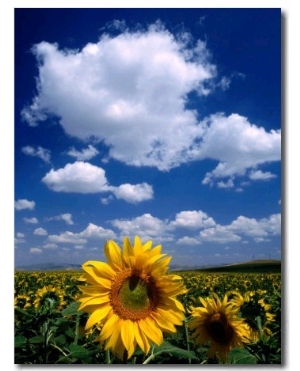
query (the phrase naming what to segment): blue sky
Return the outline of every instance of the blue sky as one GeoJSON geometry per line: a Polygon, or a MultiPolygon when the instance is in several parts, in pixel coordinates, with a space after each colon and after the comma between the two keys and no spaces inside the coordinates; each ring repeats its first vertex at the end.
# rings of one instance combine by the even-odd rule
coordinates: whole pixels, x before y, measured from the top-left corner
{"type": "Polygon", "coordinates": [[[111,238],[121,244],[125,236],[139,235],[143,241],[152,240],[154,245],[162,244],[164,252],[172,256],[172,265],[189,266],[238,262],[252,259],[281,258],[281,14],[280,8],[176,9],[62,9],[16,8],[15,13],[15,195],[15,266],[47,262],[80,264],[90,259],[103,260],[104,241],[111,238]]]}

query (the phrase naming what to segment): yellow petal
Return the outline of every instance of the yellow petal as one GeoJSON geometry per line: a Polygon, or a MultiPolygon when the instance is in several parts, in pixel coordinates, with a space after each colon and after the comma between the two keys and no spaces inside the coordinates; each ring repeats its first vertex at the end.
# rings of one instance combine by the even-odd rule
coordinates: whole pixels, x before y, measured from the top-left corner
{"type": "Polygon", "coordinates": [[[123,245],[124,255],[127,256],[134,256],[134,251],[132,246],[128,237],[125,237],[124,240],[123,245]]]}
{"type": "Polygon", "coordinates": [[[84,266],[83,264],[83,269],[87,272],[89,276],[87,280],[88,282],[89,283],[102,286],[108,289],[112,288],[111,287],[111,281],[112,280],[101,277],[96,273],[94,268],[89,266],[84,266]]]}
{"type": "Polygon", "coordinates": [[[105,318],[112,308],[108,305],[104,305],[103,307],[99,308],[94,311],[93,312],[88,319],[88,320],[85,327],[86,329],[87,330],[97,323],[99,323],[105,318]]]}
{"type": "Polygon", "coordinates": [[[123,264],[122,261],[122,253],[120,247],[114,241],[110,240],[111,241],[106,242],[104,249],[105,254],[107,258],[109,265],[113,267],[114,269],[119,270],[121,269],[123,264]]]}
{"type": "Polygon", "coordinates": [[[102,329],[101,328],[100,339],[102,341],[113,335],[113,334],[115,331],[116,326],[119,320],[119,318],[117,315],[113,314],[105,323],[102,329]]]}
{"type": "Polygon", "coordinates": [[[166,321],[167,322],[169,321],[177,325],[181,325],[184,318],[184,314],[180,312],[176,311],[173,310],[167,307],[162,308],[160,307],[159,307],[156,309],[157,313],[157,317],[159,317],[166,321]]]}
{"type": "Polygon", "coordinates": [[[100,305],[109,302],[110,300],[109,296],[107,294],[105,295],[100,295],[97,297],[91,297],[91,296],[79,299],[82,303],[82,304],[87,305],[100,305]]]}
{"type": "Polygon", "coordinates": [[[176,329],[173,323],[172,318],[169,317],[167,312],[164,313],[166,314],[161,315],[157,312],[155,312],[151,314],[151,316],[156,322],[159,327],[165,331],[172,333],[176,332],[176,329]],[[168,318],[168,320],[165,319],[168,318]]]}
{"type": "Polygon", "coordinates": [[[141,239],[137,236],[135,236],[134,241],[134,250],[133,248],[134,253],[136,256],[143,253],[144,251],[144,245],[143,247],[141,239]]]}
{"type": "Polygon", "coordinates": [[[146,318],[142,320],[140,320],[139,324],[140,328],[151,341],[158,345],[161,345],[163,341],[163,338],[161,330],[156,327],[155,323],[152,319],[146,318]]]}
{"type": "Polygon", "coordinates": [[[134,331],[133,322],[130,320],[123,320],[121,324],[121,337],[124,345],[127,350],[128,354],[128,358],[130,358],[134,352],[136,344],[136,340],[134,336],[134,331]]]}
{"type": "Polygon", "coordinates": [[[133,327],[134,335],[138,345],[140,346],[141,350],[145,353],[146,353],[147,347],[142,337],[139,329],[138,322],[134,321],[133,323],[133,327]]]}
{"type": "Polygon", "coordinates": [[[89,261],[84,264],[83,263],[83,268],[89,266],[93,267],[94,269],[95,275],[102,277],[100,278],[113,279],[115,276],[115,272],[107,263],[98,261],[89,261]]]}

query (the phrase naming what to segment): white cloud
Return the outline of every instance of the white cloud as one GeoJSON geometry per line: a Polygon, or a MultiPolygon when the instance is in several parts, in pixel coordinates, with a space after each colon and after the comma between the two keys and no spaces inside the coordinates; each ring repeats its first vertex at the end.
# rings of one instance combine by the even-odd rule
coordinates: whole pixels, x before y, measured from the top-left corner
{"type": "Polygon", "coordinates": [[[33,233],[36,235],[44,236],[48,234],[46,230],[43,228],[39,228],[35,229],[33,233]]]}
{"type": "Polygon", "coordinates": [[[63,168],[56,170],[51,169],[42,180],[51,190],[58,192],[73,192],[86,194],[91,193],[109,192],[115,195],[118,199],[122,199],[128,202],[136,203],[151,199],[153,198],[153,190],[151,186],[146,183],[136,184],[137,185],[123,184],[119,186],[109,186],[107,178],[106,180],[105,171],[101,168],[87,163],[78,161],[72,164],[68,164],[63,168]]]}
{"type": "Polygon", "coordinates": [[[34,201],[30,201],[26,199],[20,199],[16,201],[15,201],[14,205],[16,210],[23,210],[25,209],[34,210],[35,206],[35,202],[34,201]]]}
{"type": "Polygon", "coordinates": [[[47,218],[47,220],[56,220],[60,221],[61,220],[65,221],[67,225],[74,225],[74,223],[72,219],[72,214],[68,213],[63,213],[65,214],[61,214],[53,217],[47,218]]]}
{"type": "Polygon", "coordinates": [[[200,240],[202,241],[211,242],[222,243],[220,244],[231,242],[237,242],[241,241],[241,237],[231,231],[225,226],[217,225],[216,227],[204,229],[204,230],[200,232],[200,240]]]}
{"type": "Polygon", "coordinates": [[[72,244],[76,246],[80,246],[86,244],[89,240],[100,239],[98,240],[116,239],[116,233],[110,229],[106,229],[100,226],[97,226],[90,222],[86,229],[81,232],[77,233],[69,232],[71,231],[66,231],[58,235],[49,235],[48,238],[49,242],[54,243],[63,243],[72,244]]]}
{"type": "Polygon", "coordinates": [[[30,247],[30,251],[29,249],[30,253],[36,254],[39,254],[43,252],[41,248],[37,247],[32,247],[31,249],[30,247]]]}
{"type": "Polygon", "coordinates": [[[228,179],[227,182],[221,181],[217,183],[217,187],[220,188],[230,188],[234,187],[234,184],[232,179],[228,179]]]}
{"type": "Polygon", "coordinates": [[[281,160],[281,130],[266,132],[264,128],[251,124],[248,119],[237,114],[233,114],[227,117],[222,114],[216,114],[203,121],[206,126],[202,139],[202,143],[194,154],[198,159],[210,158],[218,161],[218,164],[212,172],[207,173],[202,183],[205,184],[213,184],[216,179],[221,178],[239,176],[245,175],[247,169],[255,168],[259,165],[269,162],[281,160]]]}
{"type": "Polygon", "coordinates": [[[87,240],[81,237],[80,234],[75,233],[68,231],[66,231],[58,235],[49,235],[48,237],[48,241],[52,243],[57,243],[84,244],[88,241],[87,240]]]}
{"type": "Polygon", "coordinates": [[[70,149],[67,154],[70,156],[75,157],[77,161],[84,161],[89,160],[97,155],[100,152],[93,146],[91,145],[87,145],[89,146],[81,151],[78,151],[73,148],[70,149]]]}
{"type": "Polygon", "coordinates": [[[24,217],[23,219],[25,223],[32,224],[36,224],[38,223],[38,219],[34,217],[30,218],[24,217]]]}
{"type": "Polygon", "coordinates": [[[201,244],[201,241],[199,239],[191,237],[185,236],[183,237],[178,239],[176,243],[176,244],[183,245],[188,245],[195,246],[201,244]]]}
{"type": "Polygon", "coordinates": [[[58,247],[58,245],[54,243],[47,243],[43,245],[43,248],[46,249],[57,249],[58,247]]]}
{"type": "Polygon", "coordinates": [[[89,223],[88,227],[83,231],[79,233],[79,237],[80,236],[87,239],[112,239],[116,238],[116,234],[110,229],[104,229],[103,227],[95,225],[96,224],[90,223],[89,223]]]}
{"type": "Polygon", "coordinates": [[[120,234],[124,236],[132,236],[138,235],[144,240],[153,239],[158,238],[159,241],[173,240],[173,238],[168,234],[167,230],[167,226],[166,222],[154,217],[151,214],[147,213],[141,216],[134,218],[130,220],[120,220],[116,219],[111,222],[113,226],[120,230],[120,234]]]}
{"type": "MultiPolygon", "coordinates": [[[[198,111],[187,108],[189,94],[195,91],[198,96],[211,94],[215,88],[228,89],[233,78],[245,77],[236,71],[230,77],[222,76],[218,77],[217,67],[211,63],[211,55],[204,42],[194,40],[185,32],[175,37],[158,23],[150,26],[148,30],[129,32],[122,21],[111,22],[112,27],[124,32],[114,37],[104,34],[97,43],[89,43],[80,50],[61,50],[57,44],[42,42],[36,45],[32,50],[39,63],[38,95],[33,98],[32,105],[23,109],[22,116],[31,125],[36,125],[46,119],[48,115],[56,115],[67,134],[87,141],[91,138],[106,145],[109,152],[108,157],[134,166],[153,166],[161,170],[168,170],[183,163],[210,158],[218,161],[216,168],[206,174],[202,184],[214,184],[216,179],[244,175],[247,170],[272,161],[280,161],[281,132],[272,130],[268,133],[262,128],[252,124],[245,118],[235,113],[227,117],[222,114],[215,114],[199,123],[197,117],[201,115],[201,100],[198,106],[198,111]]],[[[70,151],[78,159],[83,159],[87,152],[70,151]]],[[[229,187],[231,183],[219,182],[218,187],[229,187]]]]}
{"type": "Polygon", "coordinates": [[[130,184],[126,183],[127,184],[123,184],[118,187],[111,187],[109,188],[114,194],[118,199],[122,199],[130,203],[137,203],[142,201],[149,200],[153,198],[153,191],[152,186],[146,183],[143,183],[135,185],[130,184]]]}
{"type": "Polygon", "coordinates": [[[177,228],[190,228],[195,229],[206,228],[215,226],[215,221],[204,212],[200,210],[198,211],[183,211],[179,213],[176,214],[176,216],[175,221],[170,222],[170,226],[177,228]]]}
{"type": "Polygon", "coordinates": [[[30,146],[26,146],[21,149],[24,154],[41,158],[44,162],[49,163],[50,161],[51,155],[49,150],[42,148],[44,147],[38,146],[36,150],[34,147],[30,146]]]}
{"type": "Polygon", "coordinates": [[[240,216],[229,225],[228,229],[237,233],[243,234],[247,236],[258,237],[265,237],[271,235],[280,235],[281,231],[281,214],[272,214],[269,218],[265,218],[258,220],[254,218],[249,218],[242,216],[240,216]]]}
{"type": "Polygon", "coordinates": [[[31,125],[36,125],[47,118],[48,114],[58,116],[66,133],[84,140],[91,138],[105,143],[109,149],[109,156],[125,163],[140,166],[155,166],[162,170],[166,170],[188,160],[185,153],[202,131],[197,124],[197,113],[193,110],[186,109],[187,95],[193,91],[200,95],[208,95],[211,91],[210,83],[216,75],[216,67],[209,62],[210,55],[204,42],[199,40],[191,46],[191,38],[185,36],[177,38],[160,26],[151,26],[146,32],[125,32],[115,37],[103,36],[98,43],[89,43],[80,51],[60,50],[57,44],[42,42],[33,47],[33,52],[39,62],[38,95],[34,98],[31,106],[23,109],[23,117],[31,125]]]}
{"type": "Polygon", "coordinates": [[[251,218],[240,216],[229,225],[222,225],[218,224],[202,210],[197,211],[184,211],[177,213],[174,220],[162,220],[153,216],[149,213],[130,219],[116,219],[111,221],[112,225],[119,230],[119,236],[133,236],[138,235],[144,240],[150,239],[160,241],[171,242],[176,241],[176,245],[199,245],[205,242],[212,242],[220,244],[240,242],[241,243],[248,243],[243,237],[253,238],[254,242],[259,242],[258,238],[264,238],[265,242],[269,242],[271,236],[280,235],[281,223],[281,219],[280,214],[274,214],[269,217],[258,220],[251,218]],[[183,228],[185,229],[186,235],[182,237],[177,237],[178,231],[183,228]]]}
{"type": "Polygon", "coordinates": [[[48,187],[54,191],[59,192],[64,192],[91,193],[95,193],[107,190],[107,180],[105,176],[105,172],[103,169],[85,162],[76,162],[72,164],[68,164],[63,168],[56,170],[52,169],[46,174],[42,180],[48,187]]]}
{"type": "Polygon", "coordinates": [[[252,170],[249,175],[249,178],[252,180],[268,180],[276,177],[276,175],[269,172],[263,172],[260,170],[252,170]]]}

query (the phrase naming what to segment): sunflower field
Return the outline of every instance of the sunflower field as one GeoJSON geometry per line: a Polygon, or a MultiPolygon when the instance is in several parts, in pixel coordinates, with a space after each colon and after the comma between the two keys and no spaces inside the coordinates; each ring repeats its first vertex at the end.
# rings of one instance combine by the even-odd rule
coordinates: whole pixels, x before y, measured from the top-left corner
{"type": "MultiPolygon", "coordinates": [[[[176,325],[176,332],[164,333],[162,345],[153,343],[147,355],[138,345],[130,358],[125,361],[98,342],[103,325],[96,323],[89,330],[84,329],[90,314],[78,309],[80,304],[78,300],[81,294],[79,287],[82,283],[80,279],[83,272],[79,271],[35,272],[15,271],[15,364],[120,364],[125,362],[131,364],[215,364],[219,363],[234,364],[281,364],[281,274],[223,273],[177,272],[182,278],[187,291],[179,295],[178,299],[185,309],[185,316],[181,325],[176,325]],[[238,328],[239,320],[250,330],[252,340],[243,342],[231,335],[232,329],[238,328]],[[205,321],[215,310],[225,316],[220,322],[216,316],[215,323],[210,316],[211,328],[205,321]],[[234,317],[230,328],[225,320],[234,317]],[[233,346],[228,348],[228,341],[233,346]]],[[[241,331],[246,331],[240,326],[241,331]]]]}
{"type": "Polygon", "coordinates": [[[135,236],[133,245],[125,236],[122,250],[113,240],[105,241],[104,252],[108,262],[88,261],[82,264],[83,272],[15,272],[15,364],[276,364],[281,363],[281,276],[273,274],[208,274],[193,272],[170,272],[169,264],[172,257],[162,253],[162,245],[152,246],[152,240],[142,244],[140,237],[135,236]]]}

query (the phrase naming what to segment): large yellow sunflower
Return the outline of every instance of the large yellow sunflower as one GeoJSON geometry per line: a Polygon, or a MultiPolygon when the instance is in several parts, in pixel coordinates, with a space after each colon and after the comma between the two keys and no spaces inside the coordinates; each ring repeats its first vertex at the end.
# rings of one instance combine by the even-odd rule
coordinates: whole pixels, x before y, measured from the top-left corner
{"type": "Polygon", "coordinates": [[[152,240],[142,244],[141,240],[137,235],[134,240],[134,246],[132,246],[128,237],[124,238],[123,252],[114,241],[110,240],[105,244],[104,251],[108,262],[88,261],[82,265],[85,273],[82,279],[86,282],[87,286],[79,286],[83,294],[78,300],[81,304],[78,309],[91,313],[85,327],[87,331],[96,324],[103,324],[99,339],[100,343],[105,343],[105,349],[110,349],[122,359],[130,358],[138,345],[145,354],[149,353],[151,342],[160,345],[163,341],[163,332],[170,333],[176,332],[175,325],[181,325],[184,318],[184,307],[175,297],[185,292],[181,277],[168,273],[169,263],[172,258],[161,253],[162,245],[152,248],[152,240]]]}
{"type": "Polygon", "coordinates": [[[209,358],[218,357],[222,362],[226,362],[230,350],[236,347],[243,347],[243,343],[249,342],[248,337],[248,327],[237,314],[239,311],[231,306],[226,295],[225,295],[222,302],[216,293],[213,298],[199,298],[203,306],[193,307],[191,313],[192,318],[188,324],[189,328],[192,332],[191,339],[194,339],[194,345],[200,345],[209,344],[208,355],[209,358]]]}

